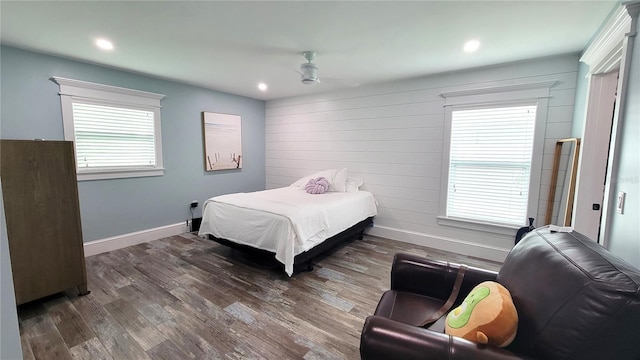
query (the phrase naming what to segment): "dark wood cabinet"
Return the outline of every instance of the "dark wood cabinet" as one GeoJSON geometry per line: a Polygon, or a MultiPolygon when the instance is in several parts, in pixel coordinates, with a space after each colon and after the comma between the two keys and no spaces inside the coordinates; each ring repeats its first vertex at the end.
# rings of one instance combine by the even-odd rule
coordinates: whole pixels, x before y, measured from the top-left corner
{"type": "Polygon", "coordinates": [[[0,140],[0,170],[10,254],[16,299],[16,303],[20,304],[75,287],[83,294],[88,293],[83,244],[73,143],[66,141],[0,140]]]}

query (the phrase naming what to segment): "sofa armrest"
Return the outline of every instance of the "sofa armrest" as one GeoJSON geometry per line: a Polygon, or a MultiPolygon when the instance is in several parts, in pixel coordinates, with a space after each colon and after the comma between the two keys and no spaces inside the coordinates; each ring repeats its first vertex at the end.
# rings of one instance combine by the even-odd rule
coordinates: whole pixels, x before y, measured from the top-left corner
{"type": "MultiPolygon", "coordinates": [[[[450,296],[460,264],[446,262],[427,259],[426,258],[409,254],[399,253],[394,256],[391,273],[391,289],[399,291],[408,292],[445,300],[450,296]]],[[[466,270],[459,296],[463,299],[476,285],[484,281],[496,281],[498,273],[493,271],[469,266],[466,270]]]]}
{"type": "Polygon", "coordinates": [[[506,350],[478,344],[459,338],[398,322],[379,316],[369,316],[366,320],[362,332],[360,346],[360,354],[362,360],[393,359],[411,360],[416,359],[426,360],[433,359],[446,359],[457,360],[466,359],[483,360],[487,359],[500,360],[526,359],[506,350]]]}

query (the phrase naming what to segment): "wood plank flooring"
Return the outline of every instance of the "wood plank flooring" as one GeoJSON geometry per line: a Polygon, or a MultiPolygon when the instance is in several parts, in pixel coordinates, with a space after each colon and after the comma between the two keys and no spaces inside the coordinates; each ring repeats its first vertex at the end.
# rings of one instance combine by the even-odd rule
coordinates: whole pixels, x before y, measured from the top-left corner
{"type": "Polygon", "coordinates": [[[382,293],[389,288],[389,273],[393,255],[398,251],[498,270],[499,264],[400,242],[370,236],[344,244],[318,260],[314,270],[288,278],[280,268],[258,261],[214,242],[187,233],[89,257],[86,262],[90,294],[79,298],[73,290],[19,306],[18,313],[24,359],[308,359],[359,359],[359,337],[365,318],[373,312],[382,293]]]}

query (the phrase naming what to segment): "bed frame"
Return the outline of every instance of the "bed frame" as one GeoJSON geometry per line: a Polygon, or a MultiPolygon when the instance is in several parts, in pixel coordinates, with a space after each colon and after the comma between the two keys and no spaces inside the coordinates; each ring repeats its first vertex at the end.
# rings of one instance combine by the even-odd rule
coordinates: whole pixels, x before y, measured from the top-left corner
{"type": "MultiPolygon", "coordinates": [[[[335,235],[303,253],[299,254],[294,257],[294,270],[293,275],[300,272],[307,271],[312,271],[314,266],[313,261],[319,256],[335,247],[339,244],[348,240],[352,240],[356,238],[362,241],[365,229],[373,225],[373,216],[363,220],[342,232],[335,235]]],[[[284,264],[281,264],[275,259],[275,254],[269,251],[252,247],[247,245],[236,243],[226,239],[215,237],[209,234],[208,238],[221,244],[261,258],[270,260],[279,264],[284,268],[284,264]]]]}

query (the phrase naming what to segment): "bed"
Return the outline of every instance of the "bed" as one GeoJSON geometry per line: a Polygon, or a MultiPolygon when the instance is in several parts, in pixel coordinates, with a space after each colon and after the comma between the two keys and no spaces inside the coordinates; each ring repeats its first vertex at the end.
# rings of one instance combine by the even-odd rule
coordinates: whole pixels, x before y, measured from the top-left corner
{"type": "Polygon", "coordinates": [[[302,265],[311,268],[311,259],[342,241],[356,237],[362,238],[363,230],[372,225],[372,219],[377,213],[377,204],[372,193],[365,191],[331,191],[320,194],[310,194],[294,183],[292,186],[248,193],[237,193],[213,197],[204,202],[203,216],[199,231],[199,236],[206,236],[225,245],[243,249],[251,249],[274,254],[276,260],[284,265],[285,272],[291,277],[294,272],[294,266],[302,265]]]}

